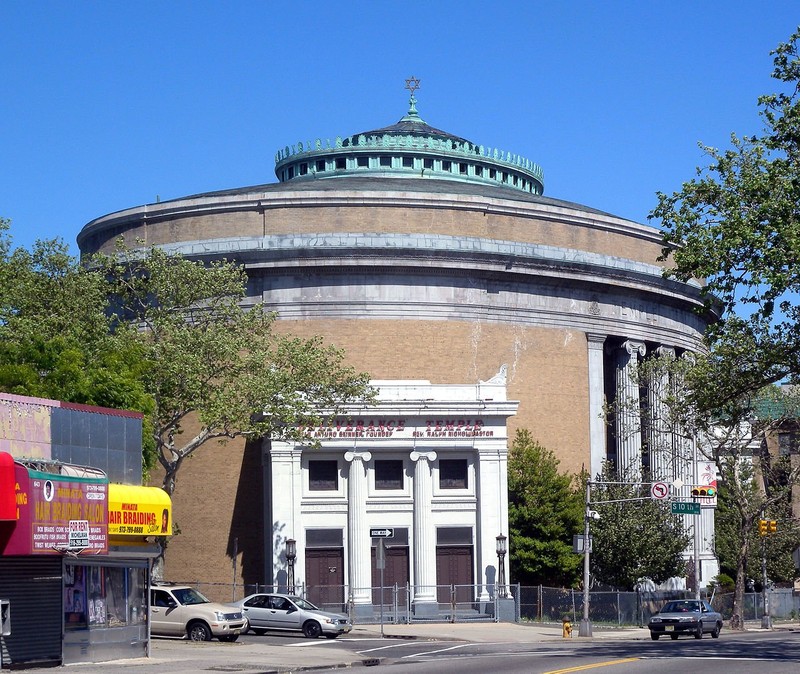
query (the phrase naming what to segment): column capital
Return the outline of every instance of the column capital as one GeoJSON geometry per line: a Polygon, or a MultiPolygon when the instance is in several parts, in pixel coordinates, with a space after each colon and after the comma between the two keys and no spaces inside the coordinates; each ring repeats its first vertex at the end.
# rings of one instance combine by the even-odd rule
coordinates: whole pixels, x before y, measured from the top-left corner
{"type": "Polygon", "coordinates": [[[639,341],[631,340],[627,340],[621,345],[629,354],[633,355],[637,352],[639,356],[644,356],[646,352],[646,348],[644,343],[639,341]]]}
{"type": "Polygon", "coordinates": [[[352,462],[355,460],[360,460],[364,462],[369,462],[372,458],[371,452],[367,451],[347,451],[344,455],[345,460],[348,462],[352,462]]]}
{"type": "Polygon", "coordinates": [[[607,338],[607,334],[586,333],[587,342],[590,349],[602,349],[607,338]]]}
{"type": "Polygon", "coordinates": [[[430,462],[435,461],[437,457],[437,453],[434,451],[424,451],[422,452],[415,450],[410,453],[410,457],[412,461],[416,462],[420,460],[426,460],[430,462]]]}
{"type": "Polygon", "coordinates": [[[668,357],[674,359],[676,355],[676,351],[674,347],[665,345],[660,345],[654,350],[656,357],[668,357]]]}
{"type": "Polygon", "coordinates": [[[638,354],[638,356],[643,357],[646,352],[646,347],[644,343],[639,341],[628,339],[617,346],[606,344],[606,348],[609,353],[622,351],[626,352],[631,356],[638,354]]]}

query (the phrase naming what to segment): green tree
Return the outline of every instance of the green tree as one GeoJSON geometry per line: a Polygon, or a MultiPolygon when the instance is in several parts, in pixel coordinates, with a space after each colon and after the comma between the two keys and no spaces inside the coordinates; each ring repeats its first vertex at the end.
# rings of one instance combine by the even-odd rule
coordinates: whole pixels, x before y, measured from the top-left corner
{"type": "Polygon", "coordinates": [[[551,451],[543,447],[532,438],[528,430],[522,429],[517,431],[509,453],[508,463],[510,562],[512,581],[527,585],[541,584],[554,587],[573,586],[580,577],[581,558],[572,551],[572,536],[582,531],[583,513],[583,498],[576,477],[558,471],[559,462],[551,451]]]}
{"type": "MultiPolygon", "coordinates": [[[[740,513],[735,500],[731,497],[732,490],[727,487],[724,481],[719,481],[718,486],[718,501],[715,513],[715,551],[717,555],[721,572],[731,577],[735,584],[740,556],[742,532],[740,522],[740,513]]],[[[748,493],[746,497],[747,503],[760,501],[760,499],[751,464],[741,464],[748,473],[741,482],[748,493]]],[[[760,575],[760,571],[758,559],[750,555],[743,566],[744,571],[747,578],[757,579],[760,575]]],[[[754,526],[744,533],[749,537],[748,550],[757,550],[758,529],[754,526]]]]}
{"type": "Polygon", "coordinates": [[[179,471],[184,461],[204,446],[240,437],[305,438],[304,427],[318,425],[326,415],[334,415],[344,405],[372,400],[367,374],[358,373],[344,363],[344,354],[316,338],[300,339],[275,330],[275,317],[260,305],[242,307],[247,277],[242,268],[224,260],[207,265],[153,248],[131,252],[120,243],[115,256],[96,256],[89,264],[111,282],[116,326],[135,325],[137,342],[144,362],[144,385],[155,401],[153,438],[158,460],[164,471],[162,487],[173,495],[179,471]]]}
{"type": "Polygon", "coordinates": [[[650,498],[649,485],[613,469],[610,464],[606,464],[597,481],[593,481],[591,493],[591,508],[599,513],[599,518],[591,522],[592,541],[591,571],[599,582],[621,589],[632,590],[641,580],[648,579],[658,584],[672,578],[686,575],[684,553],[690,540],[679,516],[671,514],[668,504],[650,498]]]}
{"type": "Polygon", "coordinates": [[[798,55],[799,30],[772,52],[774,59],[773,77],[784,91],[760,97],[758,102],[765,129],[758,136],[731,136],[731,148],[724,150],[700,145],[710,158],[709,166],[697,170],[697,177],[683,184],[681,190],[670,194],[658,193],[658,204],[650,216],[659,219],[664,232],[664,258],[672,265],[667,273],[679,279],[704,278],[707,303],[716,305],[721,312],[721,320],[709,328],[707,335],[714,357],[706,362],[706,403],[711,405],[756,392],[767,384],[800,376],[800,171],[800,59],[798,55]]]}
{"type": "MultiPolygon", "coordinates": [[[[21,395],[28,395],[120,409],[138,410],[146,415],[144,425],[148,428],[154,401],[145,390],[142,378],[144,366],[138,344],[126,330],[111,331],[107,308],[108,285],[101,275],[83,267],[60,240],[37,241],[30,251],[22,248],[13,249],[8,220],[0,220],[0,390],[21,395]]],[[[152,466],[154,457],[151,433],[146,432],[144,439],[143,467],[146,471],[152,466]]]]}
{"type": "Polygon", "coordinates": [[[800,415],[800,392],[794,387],[766,386],[755,394],[721,400],[713,407],[708,375],[717,365],[707,363],[717,357],[713,352],[680,359],[666,357],[649,359],[643,363],[638,372],[640,386],[655,381],[669,383],[661,388],[661,402],[656,410],[642,410],[644,424],[659,426],[662,444],[649,447],[650,453],[660,452],[677,466],[690,467],[695,459],[714,462],[721,494],[718,498],[719,520],[715,522],[715,547],[725,570],[736,579],[733,614],[742,617],[746,578],[759,578],[760,542],[756,534],[759,518],[782,519],[782,534],[773,538],[768,549],[772,578],[777,579],[787,572],[788,554],[800,541],[789,516],[792,490],[800,478],[800,463],[768,450],[767,440],[787,428],[795,428],[800,415]]]}
{"type": "MultiPolygon", "coordinates": [[[[745,577],[753,556],[753,531],[762,513],[778,508],[799,477],[796,467],[783,471],[782,481],[770,479],[768,472],[777,467],[767,460],[760,463],[764,485],[752,493],[752,476],[747,476],[755,398],[777,395],[764,387],[776,382],[796,383],[800,374],[800,141],[800,60],[798,56],[799,29],[774,51],[773,78],[779,82],[777,93],[760,96],[758,103],[764,129],[756,136],[731,137],[731,148],[724,150],[702,146],[710,158],[709,166],[698,169],[696,178],[684,183],[680,191],[658,195],[658,205],[650,216],[660,219],[664,234],[664,259],[672,266],[665,273],[679,279],[704,278],[707,305],[716,305],[722,319],[706,331],[708,351],[687,374],[684,407],[696,417],[694,421],[682,414],[697,438],[705,438],[708,453],[713,456],[729,496],[735,533],[730,545],[737,549],[734,613],[742,616],[745,577]]],[[[767,435],[792,419],[790,414],[780,419],[760,417],[756,430],[767,435]]]]}
{"type": "MultiPolygon", "coordinates": [[[[772,582],[783,584],[791,583],[795,577],[795,566],[792,553],[798,546],[798,534],[797,525],[792,515],[790,502],[786,498],[771,505],[769,512],[757,512],[757,517],[777,520],[778,531],[765,537],[759,535],[756,523],[745,534],[749,537],[748,545],[749,555],[743,567],[747,578],[755,581],[756,585],[760,587],[762,582],[762,572],[761,563],[762,553],[766,555],[768,579],[772,582]]],[[[715,520],[715,548],[718,556],[721,572],[735,579],[739,560],[738,556],[742,534],[738,525],[739,509],[730,497],[728,489],[724,485],[720,488],[715,520]]],[[[761,499],[758,493],[759,487],[756,474],[753,470],[749,483],[751,493],[750,503],[759,503],[761,499]]],[[[785,497],[790,493],[785,491],[781,494],[785,497]]]]}

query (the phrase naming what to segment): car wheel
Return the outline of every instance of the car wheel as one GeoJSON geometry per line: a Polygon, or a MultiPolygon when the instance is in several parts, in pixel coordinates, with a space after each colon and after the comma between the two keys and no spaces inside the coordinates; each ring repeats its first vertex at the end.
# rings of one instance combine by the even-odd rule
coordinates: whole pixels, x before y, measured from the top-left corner
{"type": "Polygon", "coordinates": [[[317,638],[321,635],[322,631],[320,624],[317,622],[312,620],[308,620],[303,626],[302,630],[305,637],[310,638],[317,638]]]}
{"type": "Polygon", "coordinates": [[[250,628],[250,631],[259,636],[263,636],[266,632],[266,630],[258,628],[250,628]]]}
{"type": "Polygon", "coordinates": [[[189,639],[193,641],[210,641],[212,637],[212,634],[209,626],[204,621],[193,621],[188,626],[187,631],[189,639]]]}
{"type": "Polygon", "coordinates": [[[721,625],[717,622],[714,629],[711,633],[712,638],[716,639],[719,638],[721,629],[721,625]]]}
{"type": "Polygon", "coordinates": [[[656,641],[658,640],[660,635],[656,633],[652,632],[651,633],[650,635],[652,640],[656,641]]]}
{"type": "Polygon", "coordinates": [[[233,634],[235,635],[227,635],[219,637],[220,642],[234,642],[238,639],[239,635],[237,634],[233,634]]]}
{"type": "Polygon", "coordinates": [[[670,635],[670,638],[673,640],[677,640],[679,635],[676,633],[674,633],[670,635]]]}
{"type": "Polygon", "coordinates": [[[697,627],[696,631],[694,634],[695,639],[701,639],[703,635],[703,626],[702,622],[700,622],[697,627]]]}

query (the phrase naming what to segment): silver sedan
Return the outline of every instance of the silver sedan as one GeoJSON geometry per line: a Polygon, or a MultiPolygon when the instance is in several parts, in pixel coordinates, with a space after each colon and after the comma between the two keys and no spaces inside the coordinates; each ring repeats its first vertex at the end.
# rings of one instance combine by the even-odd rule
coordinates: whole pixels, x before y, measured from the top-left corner
{"type": "Polygon", "coordinates": [[[327,612],[298,596],[272,593],[256,593],[248,596],[231,605],[239,607],[248,621],[248,630],[260,635],[269,630],[286,631],[298,631],[308,638],[316,638],[322,635],[332,639],[352,631],[352,623],[347,615],[327,612]]]}

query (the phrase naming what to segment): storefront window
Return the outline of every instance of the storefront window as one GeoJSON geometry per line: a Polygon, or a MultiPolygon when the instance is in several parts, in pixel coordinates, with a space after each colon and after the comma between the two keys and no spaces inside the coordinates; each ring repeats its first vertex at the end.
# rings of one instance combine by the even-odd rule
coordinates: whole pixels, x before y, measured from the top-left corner
{"type": "Polygon", "coordinates": [[[66,629],[85,628],[87,624],[86,599],[86,586],[85,577],[86,567],[81,565],[66,565],[64,575],[64,591],[63,602],[65,617],[65,625],[66,629]]]}
{"type": "Polygon", "coordinates": [[[64,597],[65,629],[74,629],[90,627],[118,627],[146,622],[146,569],[93,565],[69,565],[65,566],[64,583],[64,597]]]}

